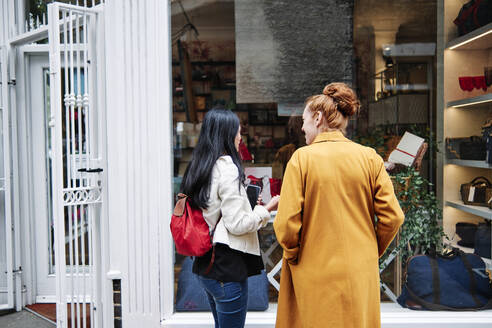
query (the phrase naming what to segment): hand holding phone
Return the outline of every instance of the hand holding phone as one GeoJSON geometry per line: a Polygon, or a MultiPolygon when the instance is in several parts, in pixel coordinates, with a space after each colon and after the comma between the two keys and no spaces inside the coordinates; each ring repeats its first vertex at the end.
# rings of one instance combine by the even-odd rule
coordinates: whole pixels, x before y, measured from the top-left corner
{"type": "Polygon", "coordinates": [[[249,185],[246,187],[246,191],[249,202],[252,209],[256,206],[261,190],[261,189],[259,186],[255,185],[249,185]]]}

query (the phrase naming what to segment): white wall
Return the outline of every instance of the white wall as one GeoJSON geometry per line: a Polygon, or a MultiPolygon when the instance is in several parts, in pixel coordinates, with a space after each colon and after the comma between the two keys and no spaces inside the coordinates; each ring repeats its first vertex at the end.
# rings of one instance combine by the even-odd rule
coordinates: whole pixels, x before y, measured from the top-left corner
{"type": "MultiPolygon", "coordinates": [[[[171,103],[169,2],[161,0],[107,0],[105,12],[107,120],[108,142],[108,208],[109,220],[107,244],[109,248],[103,256],[109,256],[108,270],[109,276],[122,279],[122,311],[124,327],[158,327],[161,316],[160,289],[168,289],[173,286],[163,286],[159,276],[161,268],[172,271],[172,259],[168,223],[171,211],[171,162],[172,158],[171,103]],[[159,252],[160,242],[165,253],[159,252]]],[[[112,324],[106,317],[104,326],[112,324]]],[[[104,291],[109,295],[109,283],[104,291]]]]}

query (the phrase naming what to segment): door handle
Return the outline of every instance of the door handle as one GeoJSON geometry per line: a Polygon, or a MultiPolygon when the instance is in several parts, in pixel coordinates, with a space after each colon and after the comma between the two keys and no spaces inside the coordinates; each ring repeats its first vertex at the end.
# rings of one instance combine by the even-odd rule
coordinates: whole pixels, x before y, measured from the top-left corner
{"type": "Polygon", "coordinates": [[[78,172],[95,173],[99,173],[103,172],[103,169],[101,168],[80,168],[82,169],[78,169],[78,172]]]}

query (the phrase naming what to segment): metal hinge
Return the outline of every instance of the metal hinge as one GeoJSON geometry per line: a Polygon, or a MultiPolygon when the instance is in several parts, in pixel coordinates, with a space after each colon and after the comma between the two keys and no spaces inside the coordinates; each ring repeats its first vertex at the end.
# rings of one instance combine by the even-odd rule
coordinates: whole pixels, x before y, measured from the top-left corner
{"type": "Polygon", "coordinates": [[[13,80],[8,81],[8,85],[10,85],[15,86],[16,84],[16,79],[11,79],[13,80]]]}

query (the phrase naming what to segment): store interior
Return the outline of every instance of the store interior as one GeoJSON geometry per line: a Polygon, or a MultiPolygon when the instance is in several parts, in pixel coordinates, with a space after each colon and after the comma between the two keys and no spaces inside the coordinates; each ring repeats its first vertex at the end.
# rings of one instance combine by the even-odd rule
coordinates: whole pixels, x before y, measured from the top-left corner
{"type": "MultiPolygon", "coordinates": [[[[483,50],[453,51],[444,49],[444,64],[439,58],[440,46],[460,36],[453,20],[466,1],[445,1],[443,22],[439,22],[438,0],[391,1],[354,0],[350,44],[352,72],[349,83],[356,90],[361,102],[361,113],[350,122],[346,136],[355,141],[374,148],[386,161],[404,133],[409,132],[424,139],[427,147],[419,162],[416,174],[425,181],[420,191],[431,198],[434,205],[439,208],[444,188],[444,199],[458,199],[459,185],[480,175],[491,179],[489,164],[470,168],[465,165],[451,165],[443,158],[445,137],[468,137],[482,134],[481,126],[491,115],[490,105],[481,106],[472,116],[454,108],[443,110],[440,98],[443,93],[446,102],[472,97],[490,96],[490,89],[464,91],[459,89],[458,77],[465,75],[483,75],[484,66],[492,66],[490,46],[483,46],[483,50]]],[[[293,90],[290,95],[279,88],[279,100],[275,102],[275,83],[254,80],[268,80],[261,71],[261,65],[286,60],[277,58],[279,46],[267,37],[258,46],[265,54],[252,58],[250,49],[245,48],[243,14],[239,15],[234,1],[172,1],[173,75],[174,172],[175,193],[179,192],[179,184],[196,144],[202,119],[207,110],[217,106],[234,111],[240,117],[242,140],[246,153],[243,157],[244,165],[251,173],[267,169],[269,178],[281,181],[286,163],[295,149],[305,145],[299,116],[303,111],[304,93],[293,90]],[[257,85],[267,85],[264,90],[257,85]]],[[[465,213],[456,206],[449,208],[444,204],[444,215],[452,218],[442,221],[443,215],[437,218],[435,224],[441,227],[449,238],[455,241],[455,226],[458,221],[482,222],[484,217],[469,211],[465,213]]],[[[273,229],[270,224],[260,235],[266,271],[270,273],[281,258],[280,246],[275,248],[273,229]]],[[[397,295],[401,291],[403,262],[398,258],[389,262],[381,274],[383,283],[397,295]]],[[[319,68],[320,81],[332,75],[324,71],[323,62],[331,59],[324,58],[320,61],[306,63],[306,69],[319,68]]],[[[175,277],[177,293],[183,257],[176,253],[175,277]]],[[[270,279],[269,290],[269,302],[275,304],[278,292],[270,279]]],[[[270,22],[278,23],[270,14],[258,19],[270,22]]],[[[383,301],[393,301],[383,290],[381,296],[383,301]]],[[[269,278],[279,280],[280,270],[269,278]]],[[[272,29],[274,36],[277,27],[271,24],[266,27],[272,29]]],[[[437,232],[432,238],[442,238],[437,232]]],[[[319,93],[324,85],[319,84],[319,93]]],[[[303,83],[302,76],[297,83],[303,83]]]]}

